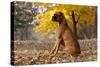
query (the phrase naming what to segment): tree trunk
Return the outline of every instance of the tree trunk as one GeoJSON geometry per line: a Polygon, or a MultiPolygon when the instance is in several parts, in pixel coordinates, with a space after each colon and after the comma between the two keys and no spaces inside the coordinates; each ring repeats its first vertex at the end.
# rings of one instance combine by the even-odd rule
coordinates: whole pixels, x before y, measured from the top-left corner
{"type": "Polygon", "coordinates": [[[77,34],[77,23],[75,22],[73,22],[73,28],[75,36],[78,37],[77,34]]]}
{"type": "Polygon", "coordinates": [[[24,31],[25,30],[21,29],[20,40],[24,40],[24,31]]]}
{"type": "Polygon", "coordinates": [[[26,36],[26,40],[28,40],[28,26],[27,24],[25,28],[27,29],[25,29],[26,31],[25,30],[26,36]]]}
{"type": "Polygon", "coordinates": [[[75,15],[74,11],[72,11],[72,15],[70,16],[72,16],[73,24],[73,31],[77,39],[78,36],[77,35],[77,23],[78,23],[75,19],[75,15]]]}

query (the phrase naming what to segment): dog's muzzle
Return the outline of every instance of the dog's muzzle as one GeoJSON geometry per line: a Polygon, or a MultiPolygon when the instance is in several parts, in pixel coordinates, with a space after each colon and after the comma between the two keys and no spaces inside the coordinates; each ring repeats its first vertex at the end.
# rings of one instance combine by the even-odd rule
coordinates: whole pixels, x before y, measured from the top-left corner
{"type": "Polygon", "coordinates": [[[57,21],[57,17],[56,16],[52,16],[52,21],[57,21]]]}

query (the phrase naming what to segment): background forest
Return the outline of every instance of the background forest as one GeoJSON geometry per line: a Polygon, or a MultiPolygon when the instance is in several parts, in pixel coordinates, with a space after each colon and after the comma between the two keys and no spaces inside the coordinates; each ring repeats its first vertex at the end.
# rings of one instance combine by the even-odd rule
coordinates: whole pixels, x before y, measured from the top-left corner
{"type": "MultiPolygon", "coordinates": [[[[60,4],[44,3],[38,3],[22,2],[17,2],[15,5],[15,24],[14,22],[15,26],[15,35],[18,35],[14,37],[16,38],[14,39],[27,40],[34,39],[34,36],[32,36],[36,33],[35,32],[41,33],[46,36],[50,37],[50,35],[54,35],[55,33],[56,24],[50,20],[52,19],[51,18],[55,12],[59,11],[63,12],[68,22],[68,23],[76,36],[80,39],[85,39],[85,38],[89,39],[92,38],[96,38],[97,32],[96,34],[97,30],[97,7],[93,6],[87,6],[71,5],[60,4]]],[[[37,37],[36,35],[35,39],[37,37]]]]}

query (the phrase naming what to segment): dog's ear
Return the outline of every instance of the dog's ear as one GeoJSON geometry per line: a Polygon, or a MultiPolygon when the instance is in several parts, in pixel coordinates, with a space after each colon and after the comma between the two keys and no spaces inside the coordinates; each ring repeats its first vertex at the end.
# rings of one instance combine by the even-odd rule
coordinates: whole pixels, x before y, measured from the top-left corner
{"type": "Polygon", "coordinates": [[[61,12],[58,13],[61,15],[63,15],[63,13],[61,12]]]}
{"type": "Polygon", "coordinates": [[[64,14],[61,12],[55,12],[57,13],[53,15],[57,16],[55,15],[60,16],[64,14]]]}

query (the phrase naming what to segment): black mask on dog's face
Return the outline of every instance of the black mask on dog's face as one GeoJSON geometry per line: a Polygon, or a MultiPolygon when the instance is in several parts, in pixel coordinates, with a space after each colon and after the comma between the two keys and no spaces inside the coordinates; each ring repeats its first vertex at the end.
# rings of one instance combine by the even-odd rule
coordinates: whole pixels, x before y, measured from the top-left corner
{"type": "Polygon", "coordinates": [[[52,16],[52,21],[61,22],[63,15],[63,13],[61,12],[57,12],[53,15],[55,16],[52,16]]]}

